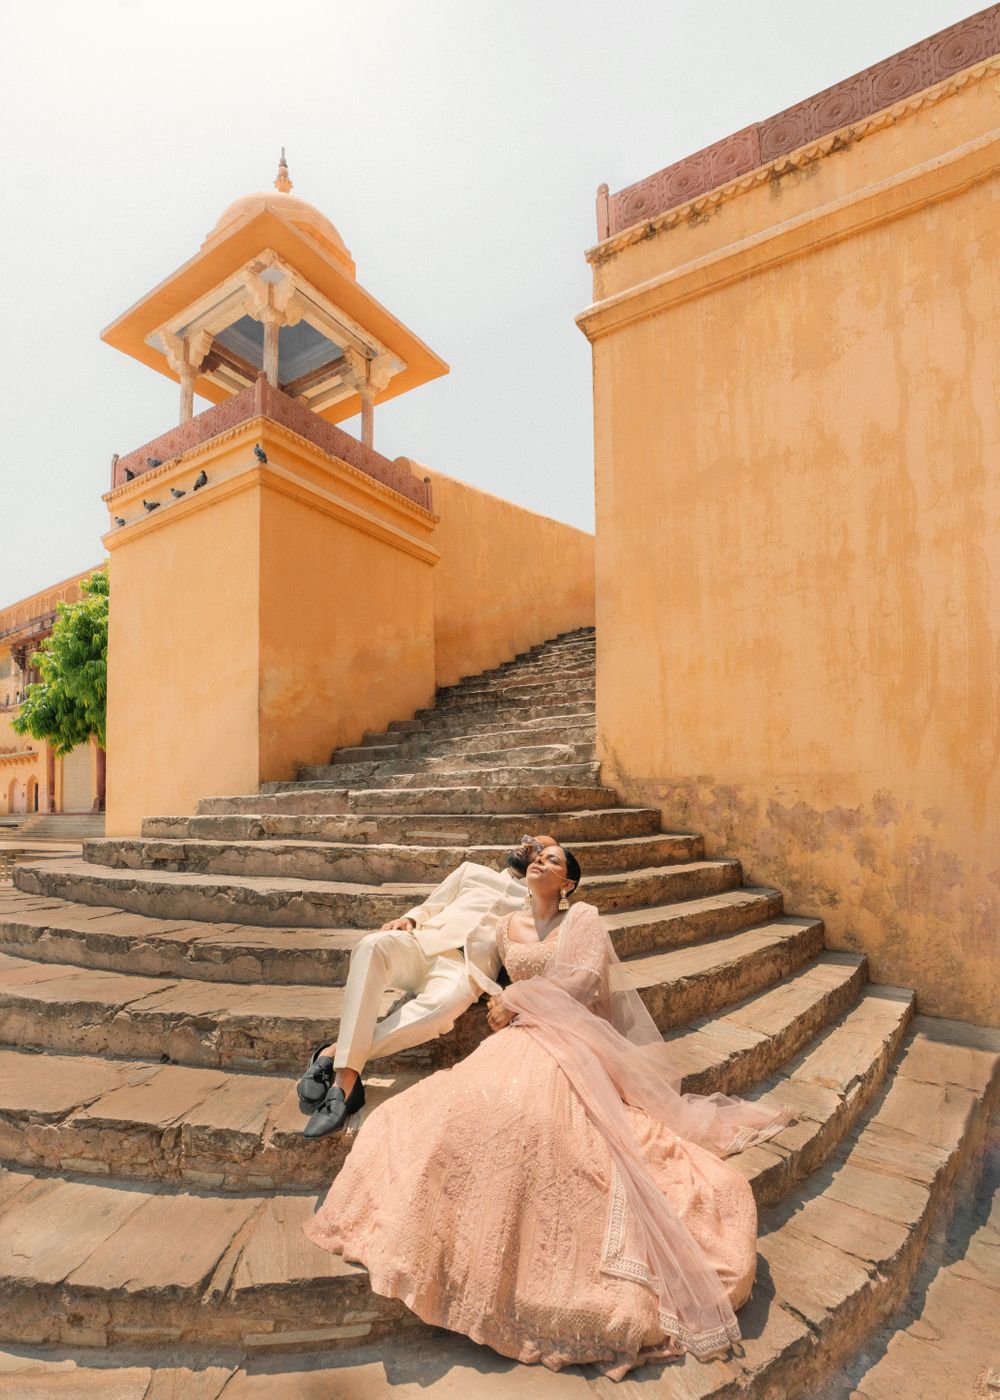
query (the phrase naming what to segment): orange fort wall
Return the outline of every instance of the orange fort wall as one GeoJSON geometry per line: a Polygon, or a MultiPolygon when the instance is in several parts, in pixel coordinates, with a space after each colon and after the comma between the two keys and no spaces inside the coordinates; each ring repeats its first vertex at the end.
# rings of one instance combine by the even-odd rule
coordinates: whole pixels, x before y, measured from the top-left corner
{"type": "Polygon", "coordinates": [[[704,830],[711,852],[741,856],[749,879],[781,887],[789,909],[822,914],[832,946],[867,951],[874,980],[916,986],[924,1011],[992,1023],[999,1021],[1000,793],[998,789],[1000,560],[1000,59],[989,59],[709,194],[608,239],[592,251],[595,303],[578,319],[593,344],[596,430],[599,750],[607,781],[620,783],[630,800],[659,804],[669,825],[704,830]]]}
{"type": "MultiPolygon", "coordinates": [[[[190,814],[201,796],[254,792],[261,781],[292,780],[299,763],[324,763],[331,752],[431,702],[436,686],[496,663],[556,632],[593,624],[593,537],[445,478],[436,476],[432,511],[265,416],[253,417],[109,493],[111,518],[126,520],[104,538],[110,554],[108,835],[137,834],[144,815],[190,814]],[[196,493],[192,486],[203,469],[209,482],[196,493]],[[258,463],[253,450],[259,443],[269,461],[258,463]],[[147,514],[143,498],[163,503],[147,514]]],[[[392,468],[419,483],[427,471],[399,458],[392,468]]]]}

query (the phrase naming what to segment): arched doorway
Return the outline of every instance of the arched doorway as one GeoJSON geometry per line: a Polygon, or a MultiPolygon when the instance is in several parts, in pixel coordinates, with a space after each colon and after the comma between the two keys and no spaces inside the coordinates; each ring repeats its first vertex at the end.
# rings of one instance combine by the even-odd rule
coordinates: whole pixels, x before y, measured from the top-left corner
{"type": "Polygon", "coordinates": [[[33,776],[27,781],[26,800],[26,810],[33,813],[39,811],[39,787],[37,779],[33,776]]]}
{"type": "Polygon", "coordinates": [[[14,814],[24,813],[26,809],[26,796],[24,783],[16,777],[11,779],[8,791],[8,812],[14,814]]]}

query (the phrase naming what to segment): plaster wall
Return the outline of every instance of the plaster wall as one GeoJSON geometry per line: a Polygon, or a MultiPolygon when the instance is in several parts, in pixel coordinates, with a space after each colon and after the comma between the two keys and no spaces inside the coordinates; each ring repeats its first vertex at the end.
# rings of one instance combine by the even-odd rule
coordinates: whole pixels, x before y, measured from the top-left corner
{"type": "Polygon", "coordinates": [[[192,812],[200,796],[253,791],[257,786],[259,633],[257,603],[260,576],[259,499],[245,490],[212,501],[210,506],[175,512],[166,529],[161,521],[111,548],[108,672],[108,753],[106,834],[137,834],[144,815],[192,812]]]}
{"type": "Polygon", "coordinates": [[[442,556],[434,574],[434,649],[436,685],[442,686],[487,669],[552,636],[594,623],[594,537],[415,463],[412,470],[432,479],[434,508],[439,517],[435,542],[442,556]]]}
{"type": "Polygon", "coordinates": [[[632,800],[658,804],[669,827],[703,830],[710,853],[740,856],[748,879],[782,888],[788,909],[823,915],[830,946],[866,951],[874,980],[914,986],[924,1011],[992,1023],[1000,1021],[997,933],[1000,922],[1000,535],[1000,281],[1000,79],[988,64],[931,101],[907,103],[861,140],[850,134],[786,173],[649,232],[638,242],[597,252],[594,306],[579,319],[594,343],[597,485],[598,731],[605,776],[632,800]]]}
{"type": "Polygon", "coordinates": [[[110,513],[127,521],[104,537],[112,559],[109,652],[107,828],[108,835],[136,834],[144,816],[189,814],[202,796],[256,792],[260,781],[292,780],[299,762],[326,762],[333,746],[359,742],[365,729],[410,713],[433,696],[433,516],[268,419],[256,419],[109,493],[110,513]],[[202,469],[209,479],[199,494],[191,486],[202,469]],[[257,462],[254,444],[262,445],[268,463],[257,462]],[[159,509],[146,513],[142,501],[160,500],[159,509]]]}
{"type": "Polygon", "coordinates": [[[260,546],[263,586],[260,603],[260,779],[291,779],[299,763],[327,763],[334,747],[359,743],[366,729],[377,730],[431,702],[434,690],[433,649],[433,564],[387,540],[372,537],[347,520],[329,518],[309,497],[296,498],[268,488],[262,498],[260,546]]]}

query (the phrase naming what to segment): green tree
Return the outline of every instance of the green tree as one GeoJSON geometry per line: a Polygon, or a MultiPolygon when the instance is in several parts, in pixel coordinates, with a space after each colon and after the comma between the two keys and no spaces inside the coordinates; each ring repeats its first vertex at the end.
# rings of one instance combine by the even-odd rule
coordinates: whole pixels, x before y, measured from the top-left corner
{"type": "Polygon", "coordinates": [[[103,749],[106,745],[107,653],[109,588],[107,568],[95,572],[81,584],[81,598],[77,603],[56,605],[58,615],[52,632],[29,662],[39,670],[41,680],[28,686],[21,708],[11,724],[16,732],[47,741],[60,756],[93,737],[103,749]]]}

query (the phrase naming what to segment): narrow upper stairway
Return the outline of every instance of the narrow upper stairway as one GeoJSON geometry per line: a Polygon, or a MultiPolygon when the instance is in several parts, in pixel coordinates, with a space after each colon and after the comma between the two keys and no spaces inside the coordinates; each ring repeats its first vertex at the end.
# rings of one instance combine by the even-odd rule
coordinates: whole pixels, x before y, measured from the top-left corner
{"type": "MultiPolygon", "coordinates": [[[[0,1353],[0,1393],[9,1374],[26,1394],[99,1394],[112,1375],[139,1394],[145,1374],[201,1399],[398,1393],[378,1359],[396,1357],[401,1328],[409,1358],[426,1358],[418,1394],[508,1395],[513,1363],[424,1327],[398,1304],[371,1294],[365,1273],[309,1245],[298,1227],[353,1145],[349,1134],[306,1145],[292,1084],[312,1045],[335,1037],[349,955],[361,932],[404,912],[463,858],[495,863],[524,830],[550,829],[576,851],[584,872],[581,896],[604,911],[617,949],[674,1052],[685,1088],[742,1093],[793,1105],[800,1117],[775,1140],[732,1159],[752,1184],[762,1211],[758,1286],[742,1315],[744,1354],[705,1366],[688,1360],[650,1372],[649,1394],[665,1397],[808,1395],[899,1302],[957,1171],[974,1158],[997,1092],[1000,1034],[916,1016],[910,991],[869,984],[864,956],[825,950],[820,920],[784,913],[780,891],[745,884],[737,853],[708,856],[698,833],[662,831],[659,811],[627,806],[601,780],[595,745],[593,632],[561,636],[496,669],[439,692],[435,705],[257,795],[205,798],[194,817],[149,817],[138,839],[88,839],[82,857],[18,866],[14,888],[0,889],[0,1353]]],[[[466,1052],[488,1031],[479,1005],[445,1038],[369,1068],[369,1108],[466,1052]]],[[[605,1391],[590,1372],[535,1377],[538,1392],[605,1391]]]]}

